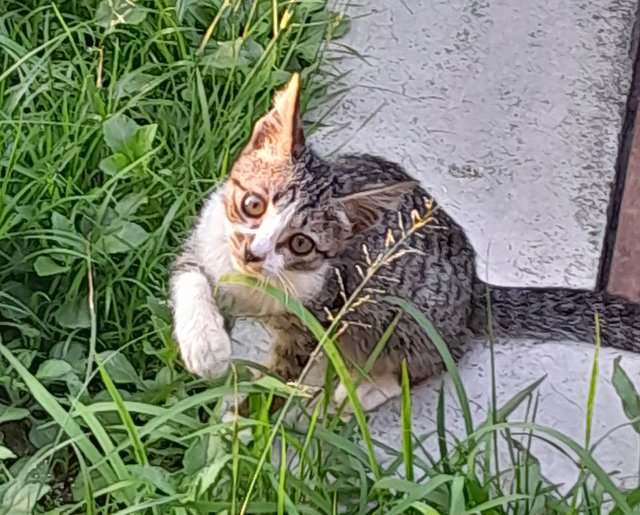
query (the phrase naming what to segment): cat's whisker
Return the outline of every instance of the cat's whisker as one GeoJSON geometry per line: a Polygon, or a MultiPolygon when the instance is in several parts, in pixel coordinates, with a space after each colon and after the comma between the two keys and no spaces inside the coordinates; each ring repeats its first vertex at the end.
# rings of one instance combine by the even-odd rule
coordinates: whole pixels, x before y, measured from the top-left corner
{"type": "Polygon", "coordinates": [[[295,285],[291,279],[283,273],[279,273],[277,277],[288,299],[291,295],[294,299],[299,297],[297,289],[295,285]]]}
{"type": "Polygon", "coordinates": [[[398,283],[401,281],[397,278],[379,273],[377,275],[378,279],[379,278],[389,282],[398,283]]]}

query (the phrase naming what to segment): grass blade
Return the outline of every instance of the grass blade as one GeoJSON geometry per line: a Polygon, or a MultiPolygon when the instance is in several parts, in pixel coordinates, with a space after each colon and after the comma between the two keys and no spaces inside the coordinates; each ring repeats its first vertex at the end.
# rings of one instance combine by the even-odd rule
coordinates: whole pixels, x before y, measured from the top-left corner
{"type": "Polygon", "coordinates": [[[56,399],[22,364],[4,344],[0,342],[0,353],[18,373],[34,398],[51,417],[76,444],[85,457],[93,464],[103,463],[97,467],[100,474],[107,483],[114,483],[118,481],[117,474],[103,461],[103,457],[99,450],[94,446],[79,425],[59,403],[56,399]]]}
{"type": "Polygon", "coordinates": [[[404,458],[405,472],[407,480],[414,481],[414,471],[413,462],[414,454],[413,445],[411,406],[411,396],[408,370],[406,360],[402,362],[402,395],[401,412],[402,434],[402,443],[404,458]]]}
{"type": "MultiPolygon", "coordinates": [[[[473,422],[468,397],[455,362],[446,344],[442,339],[432,323],[409,302],[400,298],[390,296],[385,298],[386,301],[399,307],[416,321],[429,337],[431,341],[438,351],[451,377],[458,396],[463,416],[467,436],[471,437],[474,431],[473,422]]],[[[475,445],[470,437],[470,445],[475,445]]]]}
{"type": "Polygon", "coordinates": [[[368,453],[370,465],[376,478],[380,477],[380,472],[374,450],[374,446],[362,407],[356,394],[352,378],[340,353],[334,341],[327,333],[320,323],[302,304],[271,285],[261,283],[254,278],[238,274],[228,274],[219,280],[221,284],[241,285],[260,290],[277,300],[291,313],[297,317],[311,332],[320,344],[330,360],[340,380],[346,388],[349,400],[353,408],[353,412],[357,422],[368,453]]]}
{"type": "Polygon", "coordinates": [[[445,422],[446,418],[445,405],[444,382],[442,382],[439,389],[437,409],[437,417],[436,421],[438,444],[442,466],[444,473],[450,474],[451,470],[449,464],[449,454],[447,446],[447,441],[446,426],[445,422]]]}
{"type": "Polygon", "coordinates": [[[100,360],[96,357],[96,361],[102,380],[105,385],[108,392],[111,396],[115,404],[118,413],[126,429],[130,439],[137,462],[141,465],[147,465],[148,461],[146,452],[137,428],[134,423],[130,413],[127,410],[122,397],[100,360]]]}

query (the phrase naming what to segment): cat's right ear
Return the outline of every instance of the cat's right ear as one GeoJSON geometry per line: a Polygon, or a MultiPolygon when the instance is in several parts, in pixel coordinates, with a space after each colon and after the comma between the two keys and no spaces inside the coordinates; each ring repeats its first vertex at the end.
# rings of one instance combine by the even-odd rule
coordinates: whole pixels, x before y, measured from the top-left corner
{"type": "Polygon", "coordinates": [[[295,72],[285,86],[274,95],[272,109],[255,123],[251,138],[244,151],[257,152],[265,159],[278,161],[298,157],[304,147],[304,137],[300,115],[300,72],[295,72]]]}
{"type": "Polygon", "coordinates": [[[357,234],[366,230],[378,224],[385,212],[397,210],[404,195],[411,191],[418,185],[417,181],[404,181],[398,183],[376,187],[340,198],[338,201],[346,214],[348,220],[351,227],[352,234],[357,234]]]}

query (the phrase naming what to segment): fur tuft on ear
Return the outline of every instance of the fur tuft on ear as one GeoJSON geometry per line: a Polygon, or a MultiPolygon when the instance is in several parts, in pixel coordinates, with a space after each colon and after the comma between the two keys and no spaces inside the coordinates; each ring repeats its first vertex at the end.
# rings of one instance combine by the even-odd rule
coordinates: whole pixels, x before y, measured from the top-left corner
{"type": "Polygon", "coordinates": [[[404,181],[393,184],[376,187],[372,188],[338,199],[344,210],[351,225],[352,232],[355,234],[362,232],[374,226],[379,223],[384,213],[390,211],[397,210],[401,201],[403,196],[412,190],[418,185],[417,181],[404,181]]]}
{"type": "Polygon", "coordinates": [[[285,86],[274,94],[272,109],[255,123],[251,139],[245,150],[262,153],[266,159],[279,160],[297,157],[304,147],[304,136],[299,112],[300,106],[300,72],[295,72],[285,86]]]}

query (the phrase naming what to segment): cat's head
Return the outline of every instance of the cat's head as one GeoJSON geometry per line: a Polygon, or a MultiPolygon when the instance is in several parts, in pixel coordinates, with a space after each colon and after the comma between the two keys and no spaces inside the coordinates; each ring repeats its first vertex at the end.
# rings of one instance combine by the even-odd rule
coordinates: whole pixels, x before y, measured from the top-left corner
{"type": "Polygon", "coordinates": [[[229,238],[234,265],[241,271],[271,277],[317,273],[325,269],[331,259],[338,255],[352,237],[375,226],[380,220],[384,211],[396,208],[399,199],[416,184],[412,182],[381,185],[344,197],[336,197],[332,187],[333,171],[306,146],[299,110],[300,76],[296,72],[285,87],[275,94],[272,109],[255,123],[251,138],[234,164],[225,188],[225,201],[229,238]]]}

